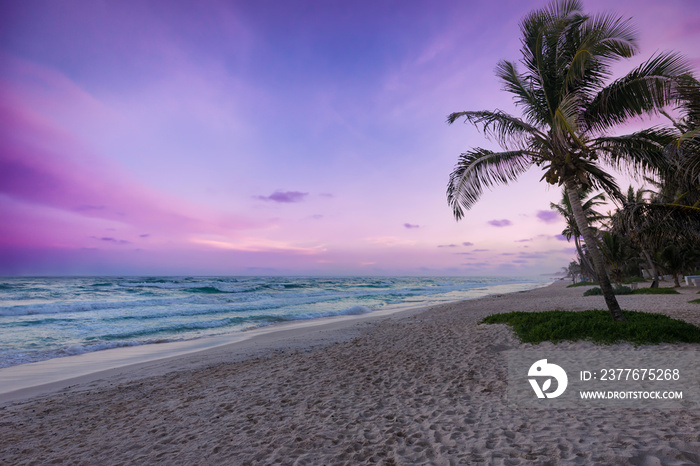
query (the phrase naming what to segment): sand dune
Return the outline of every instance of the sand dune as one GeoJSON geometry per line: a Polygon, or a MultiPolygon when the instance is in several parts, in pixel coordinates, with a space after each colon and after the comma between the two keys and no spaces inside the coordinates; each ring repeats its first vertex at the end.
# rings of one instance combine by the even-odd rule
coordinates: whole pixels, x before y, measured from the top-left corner
{"type": "MultiPolygon", "coordinates": [[[[700,411],[656,411],[642,409],[516,409],[506,405],[506,351],[531,346],[520,344],[506,325],[477,325],[483,316],[501,311],[605,308],[601,297],[582,298],[582,288],[566,289],[561,282],[546,288],[450,304],[376,319],[356,321],[306,337],[292,336],[239,349],[224,346],[184,358],[158,362],[87,381],[63,390],[0,406],[0,461],[6,464],[152,464],[422,464],[700,464],[700,411]]],[[[698,289],[690,287],[680,296],[620,296],[623,309],[662,312],[700,325],[700,305],[687,303],[698,289]]],[[[663,345],[648,349],[700,351],[698,345],[663,345]]],[[[557,349],[591,349],[589,342],[556,344],[557,349]]]]}

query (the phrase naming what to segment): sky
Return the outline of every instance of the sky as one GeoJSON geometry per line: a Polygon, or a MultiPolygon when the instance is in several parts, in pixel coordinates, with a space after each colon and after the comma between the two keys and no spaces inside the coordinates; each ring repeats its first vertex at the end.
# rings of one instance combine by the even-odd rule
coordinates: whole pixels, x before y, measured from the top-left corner
{"type": "MultiPolygon", "coordinates": [[[[559,189],[539,182],[542,174],[533,169],[515,183],[485,192],[478,204],[457,223],[445,199],[446,184],[460,153],[475,147],[498,148],[470,125],[445,123],[449,112],[497,108],[519,114],[493,74],[499,59],[519,60],[519,22],[530,10],[544,6],[546,1],[410,1],[366,0],[103,1],[0,1],[0,275],[535,275],[559,271],[575,257],[574,247],[560,235],[565,223],[548,206],[562,197],[559,189]]],[[[700,7],[698,0],[584,0],[586,12],[612,11],[632,19],[639,32],[639,55],[618,67],[622,73],[659,51],[681,51],[700,71],[700,7]]]]}

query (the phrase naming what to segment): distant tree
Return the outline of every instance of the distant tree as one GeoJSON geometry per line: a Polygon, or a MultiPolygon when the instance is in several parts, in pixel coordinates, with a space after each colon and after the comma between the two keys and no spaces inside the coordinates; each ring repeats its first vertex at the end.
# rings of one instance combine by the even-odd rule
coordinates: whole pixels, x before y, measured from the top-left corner
{"type": "Polygon", "coordinates": [[[660,251],[659,256],[661,264],[665,271],[673,276],[675,287],[681,287],[679,277],[688,266],[689,251],[683,251],[683,249],[677,245],[672,243],[666,245],[666,247],[660,251]]]}
{"type": "Polygon", "coordinates": [[[628,264],[633,257],[630,250],[629,240],[622,236],[610,231],[603,231],[601,237],[601,250],[608,264],[610,276],[620,287],[625,276],[625,270],[628,264]]]}
{"type": "Polygon", "coordinates": [[[567,269],[569,274],[572,278],[572,282],[575,282],[575,279],[577,275],[581,274],[582,270],[582,269],[579,263],[575,261],[571,261],[567,269]]]}

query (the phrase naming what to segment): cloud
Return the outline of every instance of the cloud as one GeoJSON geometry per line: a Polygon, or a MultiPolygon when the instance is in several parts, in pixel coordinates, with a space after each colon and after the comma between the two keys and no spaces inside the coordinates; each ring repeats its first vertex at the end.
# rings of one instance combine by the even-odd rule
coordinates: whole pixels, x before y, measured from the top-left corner
{"type": "Polygon", "coordinates": [[[475,244],[471,242],[463,242],[462,245],[465,246],[472,246],[475,244]]]}
{"type": "Polygon", "coordinates": [[[507,219],[502,219],[500,220],[491,220],[487,222],[489,224],[496,227],[504,227],[512,225],[511,221],[507,219]]]}
{"type": "Polygon", "coordinates": [[[455,244],[448,244],[446,245],[439,245],[436,247],[441,248],[454,248],[458,246],[455,244]]]}
{"type": "Polygon", "coordinates": [[[519,243],[526,242],[530,242],[534,240],[531,238],[527,238],[529,239],[524,239],[516,240],[513,242],[519,243]]]}
{"type": "Polygon", "coordinates": [[[254,197],[259,200],[270,201],[281,203],[291,203],[302,202],[309,193],[300,192],[296,191],[288,191],[284,192],[280,191],[275,191],[274,193],[268,196],[263,196],[259,195],[254,197]]]}
{"type": "Polygon", "coordinates": [[[564,235],[558,234],[553,236],[555,237],[554,238],[559,241],[568,241],[566,237],[564,235]]]}
{"type": "Polygon", "coordinates": [[[101,237],[91,236],[91,238],[96,239],[102,241],[109,242],[117,244],[123,244],[121,245],[127,244],[131,244],[131,242],[126,240],[119,240],[115,238],[111,237],[101,237]]]}
{"type": "Polygon", "coordinates": [[[522,251],[519,255],[520,258],[529,259],[543,259],[547,258],[547,255],[543,253],[538,252],[530,253],[522,253],[522,251]]]}
{"type": "Polygon", "coordinates": [[[195,238],[190,242],[219,249],[250,252],[262,252],[283,253],[309,255],[319,254],[326,251],[324,244],[306,245],[296,245],[289,242],[270,240],[258,238],[246,238],[235,241],[224,239],[217,239],[195,238]]]}
{"type": "Polygon", "coordinates": [[[471,252],[486,252],[490,250],[487,249],[476,249],[471,252]]]}
{"type": "Polygon", "coordinates": [[[404,223],[404,227],[408,229],[415,229],[420,228],[420,225],[412,224],[408,223],[404,223]]]}
{"type": "MultiPolygon", "coordinates": [[[[23,210],[26,223],[14,228],[12,236],[3,238],[10,244],[28,244],[21,231],[30,228],[38,232],[32,236],[31,247],[49,245],[80,246],[80,240],[90,236],[88,231],[119,231],[133,238],[139,235],[128,230],[137,229],[155,234],[166,231],[172,241],[183,240],[193,233],[227,233],[259,226],[262,222],[243,219],[233,214],[218,214],[201,205],[196,205],[140,184],[107,157],[89,147],[77,136],[30,107],[20,93],[10,95],[0,89],[0,100],[5,100],[0,110],[0,123],[3,127],[3,149],[0,153],[0,198],[4,198],[4,209],[23,210]]],[[[43,81],[37,75],[36,80],[52,90],[51,83],[43,81]]],[[[125,244],[114,238],[104,243],[125,244]]],[[[95,234],[95,239],[101,239],[101,234],[95,234]]],[[[15,217],[15,225],[20,217],[15,217]]]]}
{"type": "Polygon", "coordinates": [[[548,224],[554,223],[558,222],[561,218],[559,214],[553,211],[540,210],[536,212],[536,217],[541,221],[548,224]]]}

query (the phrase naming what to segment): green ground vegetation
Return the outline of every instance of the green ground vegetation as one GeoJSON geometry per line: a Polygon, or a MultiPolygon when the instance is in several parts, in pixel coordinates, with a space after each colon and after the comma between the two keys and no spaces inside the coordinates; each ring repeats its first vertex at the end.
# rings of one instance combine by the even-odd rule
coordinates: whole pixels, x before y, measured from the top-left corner
{"type": "Polygon", "coordinates": [[[521,342],[536,344],[546,341],[554,342],[588,340],[598,344],[613,344],[621,342],[629,342],[637,345],[681,342],[686,343],[700,343],[700,328],[689,323],[659,314],[630,311],[624,311],[627,322],[616,322],[611,320],[608,310],[588,310],[579,312],[563,311],[525,312],[519,311],[488,316],[482,320],[481,324],[507,324],[512,327],[521,342]]]}
{"type": "MultiPolygon", "coordinates": [[[[669,288],[644,288],[633,290],[629,287],[625,286],[616,286],[614,290],[615,295],[643,294],[646,295],[650,294],[659,295],[680,294],[675,289],[669,288]]],[[[596,287],[585,291],[583,296],[598,296],[603,294],[600,288],[596,287]]]]}
{"type": "Polygon", "coordinates": [[[598,284],[597,282],[593,282],[584,281],[576,283],[567,286],[567,288],[571,288],[585,286],[597,286],[598,284]]]}

